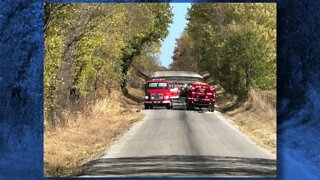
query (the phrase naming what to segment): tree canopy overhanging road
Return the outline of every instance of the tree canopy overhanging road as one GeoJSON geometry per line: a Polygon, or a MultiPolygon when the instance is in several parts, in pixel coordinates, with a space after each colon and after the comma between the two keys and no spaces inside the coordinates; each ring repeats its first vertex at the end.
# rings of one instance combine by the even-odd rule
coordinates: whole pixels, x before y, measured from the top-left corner
{"type": "MultiPolygon", "coordinates": [[[[118,104],[122,108],[118,101],[124,96],[128,96],[130,88],[142,90],[144,80],[137,75],[140,70],[149,72],[164,71],[192,71],[198,73],[207,72],[208,76],[204,80],[211,86],[216,85],[223,89],[223,96],[234,100],[234,105],[240,105],[247,101],[251,89],[274,90],[276,85],[276,5],[267,3],[228,3],[192,4],[187,15],[188,24],[182,35],[176,42],[172,64],[168,67],[162,67],[157,56],[163,40],[168,34],[173,15],[172,8],[169,3],[141,3],[137,4],[113,3],[104,4],[60,3],[45,3],[44,8],[45,61],[44,66],[44,112],[46,129],[54,129],[58,126],[65,125],[83,115],[87,117],[99,102],[116,96],[111,103],[118,104]]],[[[82,175],[95,176],[114,175],[147,176],[151,175],[176,176],[275,176],[275,158],[264,150],[258,147],[242,134],[231,124],[216,113],[210,114],[197,111],[162,111],[144,111],[146,117],[112,147],[105,156],[88,164],[82,175]]],[[[201,90],[213,97],[213,93],[203,89],[201,90]]],[[[52,172],[56,172],[58,168],[53,168],[52,172]]],[[[196,77],[191,81],[200,79],[196,77]]]]}
{"type": "MultiPolygon", "coordinates": [[[[137,71],[143,69],[152,72],[168,68],[162,67],[157,57],[162,41],[169,33],[169,27],[172,22],[172,7],[167,3],[159,3],[117,4],[46,3],[44,7],[45,11],[44,22],[45,46],[44,97],[45,125],[54,126],[59,123],[58,117],[63,116],[63,110],[72,111],[76,109],[86,108],[86,104],[94,104],[97,99],[104,99],[105,95],[120,88],[125,92],[127,85],[139,86],[139,80],[135,75],[137,71]]],[[[198,4],[194,3],[187,13],[188,24],[182,36],[177,40],[172,63],[168,70],[178,70],[199,72],[208,71],[211,75],[211,83],[221,85],[226,92],[238,97],[239,102],[245,101],[251,88],[272,89],[276,88],[276,5],[271,3],[222,3],[198,4]]]]}

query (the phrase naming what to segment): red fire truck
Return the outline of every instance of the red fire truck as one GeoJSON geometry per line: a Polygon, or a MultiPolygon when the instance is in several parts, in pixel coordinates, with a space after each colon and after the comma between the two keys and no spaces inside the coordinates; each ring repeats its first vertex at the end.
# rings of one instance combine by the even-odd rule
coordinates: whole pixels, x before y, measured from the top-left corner
{"type": "Polygon", "coordinates": [[[178,82],[176,81],[171,81],[170,84],[170,95],[171,99],[177,99],[179,98],[179,94],[180,92],[178,86],[178,82]]]}
{"type": "Polygon", "coordinates": [[[145,96],[144,101],[145,109],[153,109],[154,106],[164,106],[168,109],[172,108],[171,107],[170,94],[170,83],[164,79],[153,79],[148,81],[147,81],[145,85],[145,96]]]}
{"type": "Polygon", "coordinates": [[[189,109],[194,109],[194,107],[202,108],[204,107],[208,109],[208,111],[214,111],[214,107],[216,99],[216,90],[212,87],[205,83],[201,82],[194,82],[193,84],[189,85],[188,89],[186,92],[186,108],[189,109]]]}

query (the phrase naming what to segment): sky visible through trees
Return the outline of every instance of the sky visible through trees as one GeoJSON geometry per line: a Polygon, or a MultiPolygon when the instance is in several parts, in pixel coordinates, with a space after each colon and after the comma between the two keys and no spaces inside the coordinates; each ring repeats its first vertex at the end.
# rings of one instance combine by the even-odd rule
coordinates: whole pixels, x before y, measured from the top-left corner
{"type": "Polygon", "coordinates": [[[200,3],[198,4],[193,4],[189,10],[187,15],[188,23],[181,37],[177,39],[176,46],[174,50],[173,62],[169,66],[169,70],[186,70],[198,72],[208,71],[211,74],[212,84],[218,84],[222,86],[226,92],[236,96],[239,101],[243,102],[247,99],[250,88],[266,90],[276,89],[276,8],[275,4],[269,3],[200,3]]]}
{"type": "Polygon", "coordinates": [[[168,67],[172,62],[173,51],[175,46],[176,40],[178,38],[181,36],[183,31],[187,24],[186,16],[187,14],[187,9],[191,7],[191,3],[170,3],[170,5],[174,8],[172,8],[174,16],[173,17],[173,22],[170,26],[169,31],[169,35],[167,36],[162,44],[160,52],[160,57],[159,55],[160,61],[162,66],[168,67]]]}
{"type": "Polygon", "coordinates": [[[45,13],[44,21],[45,43],[45,61],[44,72],[45,112],[47,123],[54,126],[56,122],[54,122],[65,109],[71,110],[75,107],[84,107],[89,104],[94,104],[97,99],[108,97],[113,90],[121,89],[125,94],[128,83],[139,86],[136,75],[138,70],[144,70],[149,72],[166,69],[173,70],[188,70],[198,72],[209,71],[215,84],[220,84],[227,92],[237,96],[239,100],[246,100],[250,88],[274,89],[276,84],[276,61],[275,47],[276,29],[275,22],[276,18],[275,4],[246,4],[212,3],[204,4],[172,3],[152,3],[126,4],[116,3],[96,4],[82,3],[78,4],[48,3],[44,5],[45,13]],[[160,66],[168,66],[164,68],[160,66]]]}
{"type": "MultiPolygon", "coordinates": [[[[2,55],[2,62],[0,82],[2,102],[0,114],[2,118],[0,138],[2,143],[1,150],[3,154],[0,165],[2,172],[0,178],[14,179],[18,176],[33,179],[43,179],[43,155],[42,138],[43,132],[42,128],[43,112],[43,62],[43,34],[42,28],[43,22],[43,3],[19,0],[15,1],[3,0],[1,6],[0,17],[1,36],[0,51],[2,55]]],[[[278,133],[279,137],[280,157],[288,156],[305,163],[296,166],[301,169],[315,173],[316,177],[320,177],[319,170],[318,142],[320,124],[318,119],[320,93],[319,76],[319,64],[320,50],[313,47],[318,47],[320,37],[318,32],[320,19],[319,10],[319,1],[293,1],[289,3],[284,0],[279,0],[276,5],[279,12],[278,25],[278,62],[277,66],[278,72],[278,87],[279,96],[277,108],[279,127],[278,133]],[[284,147],[290,151],[284,152],[284,147]]],[[[280,162],[279,172],[282,172],[279,177],[290,175],[297,178],[295,169],[286,169],[285,173],[282,169],[292,162],[285,160],[280,162]]],[[[51,42],[59,42],[57,35],[53,31],[51,42]]],[[[61,51],[58,49],[52,53],[53,57],[61,51]]],[[[111,19],[120,19],[124,17],[114,17],[111,19]]],[[[116,46],[123,46],[116,42],[116,46]]],[[[145,59],[150,57],[145,55],[145,59]]],[[[113,64],[115,68],[118,64],[113,64]]]]}

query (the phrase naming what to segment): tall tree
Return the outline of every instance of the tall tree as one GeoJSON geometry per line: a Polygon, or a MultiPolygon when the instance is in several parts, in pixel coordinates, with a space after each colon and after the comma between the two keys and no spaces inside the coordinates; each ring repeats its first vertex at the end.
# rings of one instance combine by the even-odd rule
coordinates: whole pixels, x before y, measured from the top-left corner
{"type": "Polygon", "coordinates": [[[176,46],[174,50],[174,54],[172,58],[173,60],[169,67],[172,70],[177,70],[194,71],[198,71],[197,66],[197,62],[194,58],[192,53],[193,49],[193,46],[192,41],[188,33],[188,31],[184,31],[182,35],[179,39],[176,39],[176,46]]]}
{"type": "MultiPolygon", "coordinates": [[[[189,10],[188,15],[189,22],[185,31],[190,37],[190,41],[183,37],[178,40],[177,49],[181,49],[181,44],[189,44],[187,51],[196,64],[198,71],[209,71],[215,82],[220,82],[227,92],[231,93],[239,97],[238,100],[242,101],[245,100],[251,87],[266,89],[271,89],[276,87],[276,5],[267,3],[232,3],[228,4],[224,3],[213,3],[209,4],[193,4],[189,10]]],[[[178,67],[188,62],[186,60],[174,60],[173,67],[178,67]]]]}
{"type": "MultiPolygon", "coordinates": [[[[146,4],[138,4],[110,3],[106,4],[88,3],[79,4],[46,3],[44,8],[45,10],[45,22],[44,26],[45,38],[45,71],[44,75],[45,107],[46,122],[54,126],[57,120],[62,118],[63,111],[85,107],[87,104],[94,103],[97,98],[102,98],[113,90],[124,86],[129,78],[129,72],[132,67],[132,62],[139,57],[151,57],[156,51],[150,51],[151,47],[158,49],[160,42],[168,33],[167,27],[171,21],[172,13],[169,4],[160,3],[146,4]]],[[[151,64],[146,68],[151,68],[152,63],[156,64],[153,58],[145,58],[145,62],[151,64]]]]}
{"type": "Polygon", "coordinates": [[[128,44],[122,49],[122,69],[123,81],[120,88],[125,89],[127,82],[127,77],[129,69],[135,57],[140,55],[144,47],[153,43],[158,43],[164,39],[168,34],[168,27],[172,20],[172,13],[171,6],[166,3],[154,3],[152,4],[142,4],[138,6],[131,7],[128,14],[130,16],[138,11],[140,17],[147,17],[151,20],[146,23],[144,22],[145,25],[134,35],[132,39],[130,39],[128,44]],[[139,10],[136,9],[139,8],[139,10]]]}

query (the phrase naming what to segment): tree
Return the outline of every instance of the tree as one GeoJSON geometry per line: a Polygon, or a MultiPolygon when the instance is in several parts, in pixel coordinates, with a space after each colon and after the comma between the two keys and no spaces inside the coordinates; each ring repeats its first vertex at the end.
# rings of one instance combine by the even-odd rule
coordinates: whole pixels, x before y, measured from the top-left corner
{"type": "Polygon", "coordinates": [[[125,89],[127,82],[127,77],[129,69],[135,57],[140,55],[144,47],[153,43],[158,43],[165,38],[168,34],[168,27],[172,20],[172,15],[171,6],[166,3],[154,3],[152,4],[142,4],[138,6],[132,7],[129,10],[134,13],[127,13],[131,16],[138,10],[135,8],[139,8],[139,12],[143,12],[139,16],[145,17],[149,17],[153,20],[148,21],[148,23],[143,23],[146,25],[141,28],[139,32],[133,36],[133,38],[129,40],[128,44],[122,50],[122,69],[123,81],[120,88],[125,89]]]}
{"type": "Polygon", "coordinates": [[[44,8],[45,10],[44,28],[45,36],[45,71],[44,75],[45,107],[46,122],[54,126],[58,119],[63,119],[62,114],[63,111],[84,108],[89,104],[94,103],[97,98],[103,98],[114,89],[117,89],[125,85],[130,76],[129,72],[132,68],[134,59],[139,57],[144,58],[145,64],[149,64],[146,68],[153,68],[158,65],[153,57],[160,45],[160,41],[168,34],[168,26],[171,21],[172,13],[169,4],[160,3],[146,4],[124,4],[119,3],[97,4],[78,4],[46,3],[44,8]]]}
{"type": "MultiPolygon", "coordinates": [[[[245,100],[251,87],[263,89],[272,89],[276,87],[276,6],[272,4],[255,3],[223,4],[216,3],[214,4],[193,4],[188,12],[188,18],[189,22],[185,34],[189,35],[189,40],[182,36],[177,42],[176,52],[180,54],[188,54],[189,59],[193,59],[198,72],[204,71],[208,71],[216,82],[220,82],[227,92],[238,96],[239,101],[245,100]],[[182,51],[182,44],[187,44],[187,49],[182,51]]],[[[175,58],[172,68],[181,66],[183,67],[184,63],[189,64],[188,60],[180,57],[180,61],[175,58]]]]}
{"type": "Polygon", "coordinates": [[[192,55],[192,51],[193,47],[192,41],[187,31],[184,31],[182,35],[179,39],[176,39],[176,46],[174,50],[174,54],[172,58],[173,60],[169,67],[172,70],[176,70],[193,71],[197,71],[197,62],[192,55]]]}

